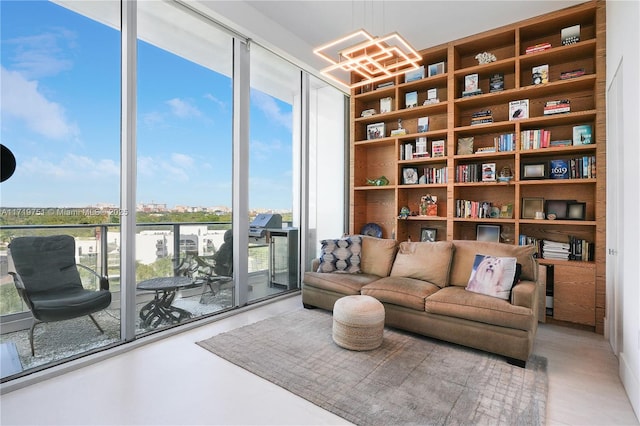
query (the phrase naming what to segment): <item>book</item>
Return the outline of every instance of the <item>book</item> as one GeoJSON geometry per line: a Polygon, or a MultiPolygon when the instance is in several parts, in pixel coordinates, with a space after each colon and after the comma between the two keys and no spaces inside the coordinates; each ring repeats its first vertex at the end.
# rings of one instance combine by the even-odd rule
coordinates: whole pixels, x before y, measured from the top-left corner
{"type": "Polygon", "coordinates": [[[555,160],[550,160],[550,166],[549,179],[570,179],[569,172],[569,164],[567,160],[561,159],[555,160]]]}
{"type": "Polygon", "coordinates": [[[573,145],[584,145],[592,143],[592,130],[591,125],[588,124],[584,125],[573,126],[573,145]]]}
{"type": "Polygon", "coordinates": [[[444,157],[445,155],[445,141],[443,140],[435,140],[433,141],[432,142],[432,157],[444,157]]]}
{"type": "Polygon", "coordinates": [[[413,91],[411,92],[407,92],[405,95],[405,107],[408,108],[416,107],[418,104],[418,98],[417,91],[413,91]]]}
{"type": "Polygon", "coordinates": [[[496,92],[503,91],[504,89],[504,74],[502,73],[495,73],[490,76],[489,81],[490,92],[496,92]]]}
{"type": "Polygon", "coordinates": [[[380,113],[384,113],[391,112],[392,108],[392,98],[390,97],[380,98],[380,113]]]}
{"type": "Polygon", "coordinates": [[[412,158],[418,158],[428,156],[427,145],[427,138],[425,137],[420,137],[416,138],[416,150],[415,154],[412,158]]]}
{"type": "Polygon", "coordinates": [[[561,42],[562,46],[576,43],[580,41],[580,25],[574,25],[569,27],[563,28],[561,31],[561,42]]]}
{"type": "Polygon", "coordinates": [[[439,63],[429,64],[428,67],[428,75],[429,77],[444,73],[445,71],[445,62],[437,62],[439,63]]]}
{"type": "Polygon", "coordinates": [[[432,101],[439,101],[438,96],[437,94],[438,90],[437,88],[431,88],[427,90],[427,100],[432,101]]]}
{"type": "Polygon", "coordinates": [[[543,115],[549,115],[561,113],[565,113],[570,112],[570,100],[555,100],[553,101],[546,101],[543,110],[543,115]]]}
{"type": "Polygon", "coordinates": [[[560,77],[561,80],[564,80],[579,77],[585,74],[586,72],[584,68],[574,70],[570,71],[561,72],[560,77]]]}
{"type": "Polygon", "coordinates": [[[470,92],[477,91],[479,87],[478,86],[478,74],[471,74],[465,76],[465,88],[464,92],[470,92]]]}
{"type": "Polygon", "coordinates": [[[418,133],[427,132],[429,129],[429,117],[420,117],[418,118],[417,131],[418,133]]]}
{"type": "Polygon", "coordinates": [[[386,137],[385,136],[385,125],[384,121],[379,123],[374,123],[367,125],[367,140],[377,139],[386,137]]]}
{"type": "Polygon", "coordinates": [[[536,44],[532,46],[527,47],[525,51],[525,54],[530,54],[540,52],[548,49],[552,47],[551,43],[545,42],[546,43],[542,43],[536,44]]]}
{"type": "Polygon", "coordinates": [[[547,83],[549,82],[549,67],[547,63],[542,65],[536,66],[532,68],[532,83],[535,85],[547,83]]]}
{"type": "Polygon", "coordinates": [[[515,120],[520,119],[529,118],[529,99],[520,100],[514,101],[509,102],[509,120],[515,120]]]}

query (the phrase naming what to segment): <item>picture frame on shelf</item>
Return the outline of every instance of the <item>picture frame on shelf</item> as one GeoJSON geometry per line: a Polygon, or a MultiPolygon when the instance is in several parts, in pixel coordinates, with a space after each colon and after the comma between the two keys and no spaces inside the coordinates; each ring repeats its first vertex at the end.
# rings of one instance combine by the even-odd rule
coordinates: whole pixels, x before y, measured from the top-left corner
{"type": "Polygon", "coordinates": [[[547,177],[547,163],[533,163],[531,164],[526,164],[522,165],[521,176],[521,180],[544,179],[547,177]]]}
{"type": "Polygon", "coordinates": [[[418,105],[418,95],[417,91],[413,91],[411,92],[407,92],[405,95],[405,108],[410,108],[417,107],[418,105]]]}
{"type": "Polygon", "coordinates": [[[499,218],[503,218],[509,219],[513,218],[513,203],[509,203],[502,206],[499,211],[499,218]]]}
{"type": "Polygon", "coordinates": [[[443,74],[445,71],[445,63],[444,61],[442,62],[434,63],[429,65],[428,68],[428,77],[431,77],[439,74],[443,74]]]}
{"type": "Polygon", "coordinates": [[[470,155],[474,153],[474,137],[472,136],[470,137],[462,137],[458,138],[457,155],[470,155]]]}
{"type": "Polygon", "coordinates": [[[385,97],[380,99],[380,113],[387,113],[392,111],[392,98],[390,97],[385,97]]]}
{"type": "Polygon", "coordinates": [[[572,220],[585,220],[586,210],[586,202],[570,202],[567,206],[567,219],[572,220]]]}
{"type": "Polygon", "coordinates": [[[409,71],[405,72],[405,83],[406,83],[419,80],[424,78],[425,74],[425,70],[424,66],[421,66],[416,69],[413,69],[409,71]]]}
{"type": "Polygon", "coordinates": [[[379,123],[375,123],[369,124],[367,126],[367,140],[373,140],[383,138],[385,137],[385,125],[384,121],[379,123]]]}
{"type": "Polygon", "coordinates": [[[496,225],[478,224],[476,228],[476,234],[477,232],[476,239],[477,241],[492,242],[500,242],[501,227],[500,225],[496,225]]]}
{"type": "Polygon", "coordinates": [[[573,203],[577,200],[545,200],[545,209],[544,211],[547,218],[551,217],[560,220],[567,219],[568,207],[569,203],[573,203]]]}
{"type": "Polygon", "coordinates": [[[433,228],[421,228],[421,236],[420,241],[423,242],[436,242],[437,233],[437,229],[433,228]]]}
{"type": "Polygon", "coordinates": [[[403,184],[406,185],[413,184],[417,184],[419,179],[418,170],[417,168],[413,167],[407,167],[403,168],[403,184]]]}
{"type": "Polygon", "coordinates": [[[544,198],[540,197],[523,197],[522,204],[521,219],[536,219],[536,212],[544,212],[544,198]]]}

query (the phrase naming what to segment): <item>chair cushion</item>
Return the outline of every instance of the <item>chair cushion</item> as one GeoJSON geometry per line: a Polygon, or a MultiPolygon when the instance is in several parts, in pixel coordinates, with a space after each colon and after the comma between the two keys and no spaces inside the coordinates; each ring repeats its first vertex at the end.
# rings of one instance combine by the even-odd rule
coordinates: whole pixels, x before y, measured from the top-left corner
{"type": "Polygon", "coordinates": [[[341,274],[310,272],[305,272],[303,280],[303,285],[335,292],[346,295],[353,295],[360,294],[360,291],[363,286],[381,278],[371,274],[341,274]]]}
{"type": "Polygon", "coordinates": [[[397,251],[397,242],[392,239],[382,239],[369,236],[363,235],[362,240],[361,269],[363,273],[371,274],[383,277],[389,276],[397,251]]]}
{"type": "Polygon", "coordinates": [[[508,301],[468,291],[459,286],[448,286],[427,297],[425,304],[425,310],[429,313],[459,318],[483,323],[528,331],[533,329],[536,318],[531,308],[513,305],[508,301]]]}
{"type": "Polygon", "coordinates": [[[450,267],[453,254],[453,245],[451,242],[442,241],[438,242],[401,242],[391,271],[390,276],[397,277],[406,277],[413,278],[429,282],[440,287],[446,286],[448,281],[450,267]]]}
{"type": "Polygon", "coordinates": [[[405,277],[386,277],[366,285],[362,289],[360,293],[374,297],[382,302],[401,306],[421,311],[425,310],[425,298],[439,290],[438,286],[418,279],[405,277]]]}
{"type": "Polygon", "coordinates": [[[112,296],[110,292],[106,290],[94,291],[91,290],[70,288],[54,292],[40,293],[31,296],[34,317],[43,322],[57,321],[74,318],[90,314],[106,308],[110,305],[112,296]]]}

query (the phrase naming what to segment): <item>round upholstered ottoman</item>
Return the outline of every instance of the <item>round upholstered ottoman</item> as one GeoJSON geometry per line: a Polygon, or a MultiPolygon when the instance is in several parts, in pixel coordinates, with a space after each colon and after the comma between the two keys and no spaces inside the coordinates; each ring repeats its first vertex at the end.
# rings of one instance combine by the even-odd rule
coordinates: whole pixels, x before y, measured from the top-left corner
{"type": "Polygon", "coordinates": [[[354,295],[340,298],[335,302],[333,312],[333,321],[332,334],[334,342],[338,345],[347,349],[361,351],[374,349],[380,346],[383,340],[383,334],[385,314],[384,307],[381,302],[371,296],[361,295],[354,295]]]}

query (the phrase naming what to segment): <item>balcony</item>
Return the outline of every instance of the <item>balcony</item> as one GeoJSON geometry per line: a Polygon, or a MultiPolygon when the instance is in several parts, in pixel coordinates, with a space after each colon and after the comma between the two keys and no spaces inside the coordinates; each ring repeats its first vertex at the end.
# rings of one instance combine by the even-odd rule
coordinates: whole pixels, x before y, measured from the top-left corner
{"type": "MultiPolygon", "coordinates": [[[[1,230],[2,242],[0,249],[0,342],[4,355],[16,354],[18,371],[2,371],[2,382],[124,343],[121,337],[122,290],[120,278],[120,225],[98,224],[97,225],[3,226],[1,230]],[[38,324],[34,332],[35,356],[30,353],[29,332],[32,322],[32,315],[17,293],[12,278],[8,273],[7,245],[11,238],[19,236],[70,234],[76,239],[76,261],[109,278],[112,304],[106,309],[93,315],[104,331],[102,335],[87,316],[65,321],[38,324]]],[[[174,276],[174,271],[187,254],[194,254],[205,260],[210,259],[222,244],[224,232],[232,227],[230,223],[208,222],[204,223],[146,223],[137,225],[136,240],[136,283],[153,278],[174,276]]],[[[136,290],[135,298],[135,334],[136,338],[237,308],[234,281],[215,288],[204,286],[202,280],[194,279],[193,283],[177,291],[171,305],[189,313],[189,317],[176,324],[165,321],[149,323],[142,320],[140,312],[157,294],[153,291],[136,290]]],[[[250,302],[261,300],[298,288],[297,281],[287,286],[274,285],[274,277],[282,275],[281,266],[276,271],[271,260],[281,258],[283,254],[267,241],[255,240],[247,243],[248,266],[248,278],[247,288],[250,302]]],[[[81,273],[85,288],[96,288],[98,282],[89,275],[81,273]]]]}

